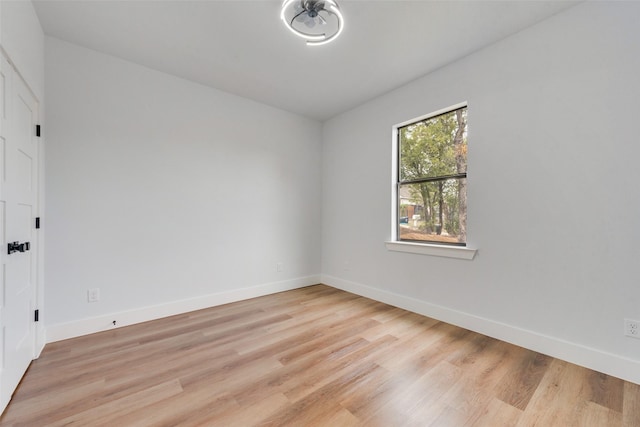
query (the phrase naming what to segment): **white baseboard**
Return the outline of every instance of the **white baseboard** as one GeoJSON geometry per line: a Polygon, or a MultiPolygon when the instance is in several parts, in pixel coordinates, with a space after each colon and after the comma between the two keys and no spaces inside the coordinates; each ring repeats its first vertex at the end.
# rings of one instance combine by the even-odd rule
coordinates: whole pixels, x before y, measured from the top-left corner
{"type": "Polygon", "coordinates": [[[289,280],[264,284],[191,298],[163,304],[87,318],[70,322],[50,325],[46,326],[46,339],[48,343],[76,337],[115,328],[112,321],[117,320],[116,327],[121,327],[197,310],[275,293],[304,287],[320,283],[320,275],[314,275],[289,280]]]}
{"type": "Polygon", "coordinates": [[[466,313],[405,296],[327,275],[321,275],[321,282],[329,286],[359,295],[448,323],[544,354],[640,385],[640,361],[631,359],[557,338],[466,313]]]}

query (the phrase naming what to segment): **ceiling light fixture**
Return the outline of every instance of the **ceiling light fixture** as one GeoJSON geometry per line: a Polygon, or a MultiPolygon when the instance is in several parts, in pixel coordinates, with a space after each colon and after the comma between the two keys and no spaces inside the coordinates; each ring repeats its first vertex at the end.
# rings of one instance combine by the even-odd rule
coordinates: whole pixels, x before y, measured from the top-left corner
{"type": "Polygon", "coordinates": [[[343,29],[343,17],[336,0],[284,0],[281,9],[281,18],[288,29],[296,35],[307,40],[307,45],[312,46],[316,46],[328,43],[334,40],[339,36],[343,29]]]}

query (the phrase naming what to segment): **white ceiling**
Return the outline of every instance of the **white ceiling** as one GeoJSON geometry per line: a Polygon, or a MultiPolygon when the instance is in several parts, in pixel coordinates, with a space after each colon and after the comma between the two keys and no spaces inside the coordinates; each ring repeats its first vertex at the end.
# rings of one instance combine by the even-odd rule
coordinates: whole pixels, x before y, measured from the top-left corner
{"type": "Polygon", "coordinates": [[[220,1],[163,0],[159,1],[35,0],[35,8],[46,34],[196,82],[319,120],[324,120],[391,90],[574,5],[568,1],[392,1],[338,0],[345,19],[345,32],[335,41],[324,46],[309,47],[285,28],[279,17],[280,0],[242,0],[220,1]]]}

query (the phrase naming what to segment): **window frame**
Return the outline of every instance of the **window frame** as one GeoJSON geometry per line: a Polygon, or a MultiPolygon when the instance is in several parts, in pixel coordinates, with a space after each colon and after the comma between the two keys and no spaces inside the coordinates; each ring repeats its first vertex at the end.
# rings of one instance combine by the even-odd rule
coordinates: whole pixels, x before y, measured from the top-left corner
{"type": "Polygon", "coordinates": [[[467,173],[423,179],[402,181],[400,179],[400,130],[404,127],[464,108],[468,108],[468,103],[465,101],[397,124],[392,127],[392,176],[391,231],[392,240],[385,242],[387,250],[402,252],[466,259],[470,260],[474,258],[477,250],[470,247],[468,231],[466,242],[458,242],[454,243],[416,240],[400,239],[399,220],[400,186],[413,183],[442,181],[448,178],[467,179],[467,173]]]}

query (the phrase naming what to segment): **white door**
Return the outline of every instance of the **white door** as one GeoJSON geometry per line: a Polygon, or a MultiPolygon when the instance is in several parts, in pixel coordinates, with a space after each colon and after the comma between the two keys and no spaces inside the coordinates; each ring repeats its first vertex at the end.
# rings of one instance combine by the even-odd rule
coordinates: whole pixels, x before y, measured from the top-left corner
{"type": "Polygon", "coordinates": [[[0,411],[4,410],[23,375],[35,355],[35,327],[34,323],[36,264],[35,218],[37,205],[37,164],[38,145],[35,133],[38,110],[37,102],[25,83],[3,54],[0,66],[0,178],[0,261],[0,411]],[[15,242],[13,249],[8,247],[15,242]]]}

